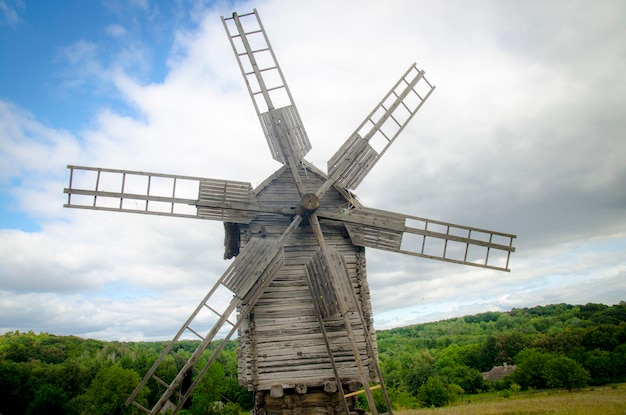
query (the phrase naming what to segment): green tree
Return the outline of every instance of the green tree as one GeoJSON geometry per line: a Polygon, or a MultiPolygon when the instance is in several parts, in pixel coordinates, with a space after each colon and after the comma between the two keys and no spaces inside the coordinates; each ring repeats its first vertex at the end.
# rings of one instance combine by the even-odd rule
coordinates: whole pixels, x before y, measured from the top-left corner
{"type": "Polygon", "coordinates": [[[434,359],[430,353],[426,350],[422,350],[413,357],[412,367],[408,373],[406,379],[407,388],[408,392],[415,396],[417,396],[422,385],[426,383],[427,380],[435,374],[434,363],[434,359]]]}
{"type": "Polygon", "coordinates": [[[26,407],[33,397],[33,392],[30,380],[31,378],[30,368],[27,364],[10,362],[4,362],[0,360],[0,413],[6,415],[21,414],[25,413],[26,407]]]}
{"type": "Polygon", "coordinates": [[[445,367],[437,372],[438,374],[447,380],[449,384],[454,384],[460,386],[465,393],[472,394],[478,393],[483,389],[484,383],[481,372],[477,370],[464,365],[456,364],[445,367]]]}
{"type": "Polygon", "coordinates": [[[582,339],[582,344],[586,350],[593,350],[597,349],[611,351],[626,339],[620,337],[624,337],[624,329],[621,329],[620,326],[606,324],[602,324],[589,328],[582,339]]]}
{"type": "Polygon", "coordinates": [[[83,413],[95,415],[125,415],[138,413],[136,408],[124,404],[126,400],[140,381],[139,375],[132,370],[124,369],[116,364],[103,368],[98,372],[85,394],[83,413]]]}
{"type": "Polygon", "coordinates": [[[430,377],[419,389],[418,398],[423,406],[429,407],[433,406],[438,407],[442,407],[449,403],[451,397],[449,392],[442,380],[437,376],[430,377]]]}
{"type": "Polygon", "coordinates": [[[496,338],[493,336],[488,336],[481,344],[478,353],[477,359],[474,365],[471,366],[482,372],[490,370],[493,366],[497,364],[497,359],[496,338]]]}
{"type": "Polygon", "coordinates": [[[546,363],[556,355],[536,349],[525,349],[516,355],[516,363],[517,367],[515,371],[511,376],[512,381],[519,384],[524,389],[531,387],[541,389],[548,387],[546,381],[544,374],[544,368],[546,363]]]}
{"type": "Polygon", "coordinates": [[[200,382],[192,394],[191,403],[189,410],[192,415],[207,415],[215,413],[215,402],[221,402],[221,399],[222,388],[224,384],[224,370],[222,365],[215,361],[209,368],[200,382]]]}
{"type": "Polygon", "coordinates": [[[615,363],[612,359],[611,352],[600,350],[594,350],[585,354],[584,368],[589,371],[590,379],[590,383],[593,385],[604,385],[610,383],[616,374],[615,371],[615,363]]]}
{"type": "Polygon", "coordinates": [[[547,361],[544,370],[544,374],[546,381],[548,387],[555,388],[566,388],[570,391],[575,388],[579,388],[585,386],[589,380],[589,374],[579,363],[572,359],[565,356],[557,356],[547,361]]]}
{"type": "Polygon", "coordinates": [[[611,354],[611,359],[614,366],[615,374],[614,381],[619,382],[626,382],[626,342],[615,348],[615,350],[611,354]]]}
{"type": "Polygon", "coordinates": [[[68,403],[68,399],[63,389],[57,386],[49,384],[43,384],[38,390],[35,395],[33,400],[29,404],[26,411],[26,415],[63,415],[67,413],[66,409],[68,403]]]}
{"type": "Polygon", "coordinates": [[[521,351],[530,345],[530,337],[517,332],[510,332],[508,333],[501,334],[496,337],[496,342],[495,346],[496,350],[496,358],[499,363],[503,363],[512,364],[516,355],[521,351]]]}

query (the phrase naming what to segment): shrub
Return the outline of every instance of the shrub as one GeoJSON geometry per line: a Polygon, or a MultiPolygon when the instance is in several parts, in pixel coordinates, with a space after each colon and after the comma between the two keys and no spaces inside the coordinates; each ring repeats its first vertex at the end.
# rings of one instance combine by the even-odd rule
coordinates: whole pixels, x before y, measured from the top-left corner
{"type": "Polygon", "coordinates": [[[450,399],[450,393],[442,381],[437,375],[429,378],[419,389],[418,398],[423,405],[427,407],[435,406],[436,407],[442,407],[449,403],[450,399]]]}

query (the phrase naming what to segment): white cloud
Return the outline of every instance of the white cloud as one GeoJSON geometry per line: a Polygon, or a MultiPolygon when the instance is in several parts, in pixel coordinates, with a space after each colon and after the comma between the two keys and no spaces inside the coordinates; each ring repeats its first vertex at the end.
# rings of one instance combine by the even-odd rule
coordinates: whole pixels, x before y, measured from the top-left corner
{"type": "Polygon", "coordinates": [[[121,25],[117,24],[109,24],[105,29],[105,33],[110,36],[116,38],[122,37],[126,35],[127,34],[127,30],[121,25]]]}
{"type": "Polygon", "coordinates": [[[22,20],[18,13],[18,9],[24,8],[24,2],[20,0],[10,1],[12,0],[0,0],[0,10],[3,20],[0,20],[0,23],[6,23],[9,27],[15,28],[22,20]]]}
{"type": "MultiPolygon", "coordinates": [[[[620,158],[625,153],[624,84],[619,78],[625,66],[624,29],[617,18],[624,5],[617,1],[590,8],[584,2],[550,5],[521,2],[437,3],[406,1],[378,3],[320,1],[314,8],[293,2],[273,1],[236,7],[242,13],[257,5],[314,147],[307,158],[325,171],[325,163],[414,59],[438,89],[356,192],[367,206],[518,234],[511,273],[500,273],[368,250],[368,271],[377,326],[386,327],[491,310],[556,302],[616,302],[624,291],[622,254],[626,231],[626,169],[620,158]],[[580,49],[593,55],[581,68],[580,49]]],[[[60,58],[69,65],[62,80],[100,97],[103,89],[121,99],[124,109],[103,103],[80,132],[48,128],[26,109],[0,101],[0,181],[21,184],[8,193],[42,226],[40,232],[0,231],[0,319],[6,327],[118,339],[163,338],[174,332],[229,263],[222,260],[223,225],[212,222],[62,209],[67,163],[249,181],[256,185],[280,166],[272,161],[218,16],[231,10],[199,10],[188,10],[198,27],[177,29],[167,62],[168,72],[162,80],[146,82],[151,54],[146,39],[129,40],[109,55],[103,55],[98,43],[81,39],[60,50],[60,58]]],[[[134,31],[112,23],[105,30],[113,37],[134,31]]]]}

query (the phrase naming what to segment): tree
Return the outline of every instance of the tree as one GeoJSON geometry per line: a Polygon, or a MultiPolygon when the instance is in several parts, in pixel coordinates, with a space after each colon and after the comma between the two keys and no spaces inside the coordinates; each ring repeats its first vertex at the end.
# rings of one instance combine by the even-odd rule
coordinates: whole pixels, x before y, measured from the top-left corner
{"type": "Polygon", "coordinates": [[[434,363],[434,359],[426,349],[413,357],[413,363],[406,379],[407,388],[408,392],[415,396],[417,396],[422,385],[426,383],[428,379],[435,374],[434,363]]]}
{"type": "Polygon", "coordinates": [[[476,366],[471,366],[482,372],[490,370],[493,366],[497,364],[497,359],[496,338],[493,336],[488,336],[482,343],[479,350],[478,355],[476,362],[476,366]]]}
{"type": "Polygon", "coordinates": [[[206,415],[215,413],[215,402],[221,402],[221,394],[224,383],[224,370],[222,365],[215,361],[208,369],[206,373],[192,394],[191,405],[189,409],[190,413],[194,415],[206,415]]]}
{"type": "Polygon", "coordinates": [[[432,376],[419,388],[418,398],[422,404],[427,407],[435,406],[436,407],[442,407],[449,403],[450,399],[450,393],[442,381],[438,376],[432,376]]]}
{"type": "Polygon", "coordinates": [[[63,389],[57,386],[49,384],[44,384],[39,388],[34,397],[33,401],[29,403],[26,411],[26,415],[63,415],[67,413],[66,410],[68,399],[63,389]]]}
{"type": "Polygon", "coordinates": [[[446,379],[449,384],[454,384],[460,386],[464,392],[464,393],[473,394],[480,392],[483,388],[484,382],[481,373],[477,370],[464,365],[456,364],[444,368],[438,371],[438,374],[446,379]]]}
{"type": "Polygon", "coordinates": [[[524,389],[531,387],[541,389],[548,387],[544,375],[544,368],[546,363],[556,355],[536,349],[525,349],[516,355],[515,359],[517,366],[516,370],[511,376],[513,382],[517,383],[524,389]]]}
{"type": "Polygon", "coordinates": [[[97,415],[118,415],[137,414],[137,409],[131,406],[127,406],[124,404],[126,400],[140,381],[139,375],[132,370],[124,369],[116,364],[103,368],[99,371],[84,395],[85,407],[82,412],[97,415]]]}
{"type": "Polygon", "coordinates": [[[585,357],[584,366],[589,372],[590,378],[590,383],[593,385],[604,385],[610,383],[613,379],[616,373],[615,369],[616,367],[615,363],[612,359],[611,352],[600,350],[595,350],[586,353],[585,357]]]}
{"type": "Polygon", "coordinates": [[[496,337],[496,342],[495,346],[497,354],[496,360],[500,363],[512,364],[516,355],[530,345],[530,338],[527,336],[514,331],[506,334],[501,334],[496,337]]]}
{"type": "Polygon", "coordinates": [[[27,364],[22,363],[4,362],[0,360],[0,413],[5,415],[22,414],[25,412],[28,402],[32,399],[33,395],[31,384],[29,381],[31,377],[30,370],[27,364]]]}
{"type": "Polygon", "coordinates": [[[544,375],[548,386],[552,388],[567,388],[570,392],[573,388],[577,388],[585,386],[589,380],[589,373],[577,362],[572,359],[565,356],[557,356],[547,361],[544,370],[544,375]]]}
{"type": "Polygon", "coordinates": [[[592,350],[597,349],[611,351],[621,343],[620,340],[625,340],[620,338],[623,333],[619,326],[617,326],[606,324],[602,324],[593,327],[587,330],[582,340],[582,344],[586,350],[592,350]]]}

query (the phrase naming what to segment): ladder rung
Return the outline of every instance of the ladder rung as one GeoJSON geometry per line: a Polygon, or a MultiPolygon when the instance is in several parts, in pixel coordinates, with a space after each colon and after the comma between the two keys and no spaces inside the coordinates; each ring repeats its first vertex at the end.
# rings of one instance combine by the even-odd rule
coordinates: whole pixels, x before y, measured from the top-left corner
{"type": "MultiPolygon", "coordinates": [[[[284,88],[286,87],[283,85],[274,87],[271,88],[267,88],[265,91],[267,92],[284,88]]],[[[264,91],[259,91],[257,92],[252,92],[252,95],[256,95],[264,93],[262,92],[264,91]]]]}
{"type": "MultiPolygon", "coordinates": [[[[279,69],[278,68],[277,66],[272,66],[274,67],[262,68],[264,69],[259,69],[259,72],[265,72],[267,71],[279,69]]],[[[253,71],[249,72],[246,72],[245,74],[246,76],[255,74],[255,72],[253,71]]]]}
{"type": "Polygon", "coordinates": [[[280,89],[285,88],[285,85],[281,85],[279,86],[268,88],[266,90],[267,92],[280,89]]]}
{"type": "Polygon", "coordinates": [[[259,30],[256,30],[248,32],[244,32],[244,36],[245,34],[246,36],[251,34],[262,33],[262,30],[258,29],[259,30]]]}
{"type": "MultiPolygon", "coordinates": [[[[183,357],[175,351],[172,350],[170,353],[172,356],[178,359],[183,363],[187,363],[188,359],[187,359],[183,357]]],[[[193,369],[195,373],[196,372],[198,371],[197,368],[194,367],[193,369]]]]}
{"type": "Polygon", "coordinates": [[[173,349],[170,353],[172,356],[178,359],[184,363],[188,362],[186,361],[188,360],[184,358],[175,351],[173,349]]]}
{"type": "MultiPolygon", "coordinates": [[[[239,14],[237,15],[239,18],[248,16],[256,14],[254,12],[250,12],[250,13],[243,14],[239,14]]],[[[223,19],[226,20],[234,20],[234,18],[232,15],[231,17],[225,18],[223,19]]]]}
{"type": "Polygon", "coordinates": [[[204,337],[197,332],[193,329],[190,327],[188,326],[185,328],[195,334],[199,339],[200,337],[200,340],[204,341],[204,337]]]}
{"type": "Polygon", "coordinates": [[[252,54],[255,54],[261,52],[269,51],[271,49],[268,47],[264,48],[263,48],[251,51],[252,54]]]}
{"type": "MultiPolygon", "coordinates": [[[[157,376],[153,374],[152,377],[154,380],[162,386],[166,388],[168,388],[171,386],[157,376]]],[[[183,396],[180,392],[176,392],[176,395],[180,398],[184,397],[183,396]]]]}
{"type": "Polygon", "coordinates": [[[417,96],[421,99],[419,100],[423,100],[423,99],[419,93],[418,92],[416,88],[414,86],[411,91],[417,96]]]}
{"type": "MultiPolygon", "coordinates": [[[[208,305],[209,304],[204,303],[204,306],[210,310],[214,313],[219,317],[222,317],[222,315],[216,310],[208,305]]],[[[234,326],[234,324],[227,318],[226,317],[225,321],[232,326],[234,326]]]]}
{"type": "Polygon", "coordinates": [[[385,134],[381,128],[379,128],[378,131],[387,141],[388,143],[391,142],[391,141],[387,135],[385,134]]]}
{"type": "MultiPolygon", "coordinates": [[[[251,51],[252,55],[253,54],[260,52],[268,51],[271,49],[267,48],[264,48],[260,49],[251,51]]],[[[237,53],[237,57],[246,56],[248,55],[248,52],[237,53]]]]}
{"type": "Polygon", "coordinates": [[[403,102],[405,101],[401,102],[402,106],[409,112],[409,114],[413,115],[414,111],[410,111],[412,110],[403,102]]]}
{"type": "Polygon", "coordinates": [[[151,411],[143,406],[137,402],[136,401],[132,401],[132,404],[139,409],[144,412],[150,415],[151,411]]]}
{"type": "Polygon", "coordinates": [[[390,118],[396,123],[398,127],[402,127],[401,123],[397,121],[395,117],[394,118],[393,114],[390,114],[390,118]]]}
{"type": "Polygon", "coordinates": [[[153,374],[152,377],[156,382],[162,386],[166,387],[166,388],[170,386],[164,381],[156,375],[153,374]]]}
{"type": "Polygon", "coordinates": [[[268,68],[259,69],[259,72],[264,72],[272,70],[276,70],[279,68],[276,66],[272,66],[274,67],[266,67],[268,68]]]}

